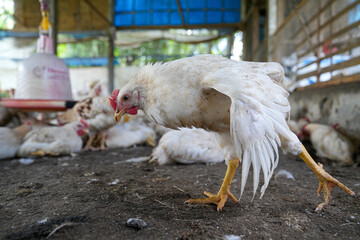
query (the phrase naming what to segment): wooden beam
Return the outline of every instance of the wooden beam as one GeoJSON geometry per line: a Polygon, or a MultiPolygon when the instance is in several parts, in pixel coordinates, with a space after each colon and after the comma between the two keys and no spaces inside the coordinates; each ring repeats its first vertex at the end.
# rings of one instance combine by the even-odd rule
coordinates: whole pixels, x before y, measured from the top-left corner
{"type": "Polygon", "coordinates": [[[342,49],[339,50],[335,52],[333,52],[329,54],[324,56],[325,57],[318,58],[318,59],[307,64],[301,67],[297,68],[297,72],[298,71],[309,66],[313,64],[321,61],[328,58],[332,57],[332,56],[340,54],[348,51],[356,47],[359,47],[360,45],[360,39],[358,38],[359,39],[355,39],[354,43],[348,45],[342,49]]]}
{"type": "Polygon", "coordinates": [[[356,83],[360,83],[360,74],[353,74],[355,75],[345,76],[339,77],[332,80],[321,82],[316,83],[308,86],[298,88],[294,91],[304,91],[312,89],[316,89],[328,87],[333,87],[338,86],[342,84],[349,84],[356,83]]]}
{"type": "Polygon", "coordinates": [[[296,13],[295,11],[301,8],[306,4],[308,0],[302,0],[298,6],[290,13],[280,25],[277,29],[274,34],[275,37],[281,29],[294,17],[296,13]]]}
{"type": "Polygon", "coordinates": [[[180,14],[181,20],[182,21],[182,25],[185,26],[185,22],[183,12],[181,7],[180,0],[176,0],[177,5],[179,14],[180,14]]]}
{"type": "Polygon", "coordinates": [[[343,61],[336,64],[331,65],[327,67],[323,68],[320,70],[320,74],[326,73],[326,72],[338,70],[354,66],[360,64],[360,56],[356,56],[358,57],[354,57],[346,61],[343,61]]]}
{"type": "MultiPolygon", "coordinates": [[[[110,26],[114,25],[112,23],[112,19],[111,21],[106,17],[88,0],[84,0],[87,5],[102,19],[110,26]]],[[[114,11],[114,9],[111,10],[114,11]]]]}
{"type": "Polygon", "coordinates": [[[316,76],[318,74],[316,73],[322,74],[328,72],[346,68],[349,67],[355,66],[360,64],[360,56],[357,56],[346,61],[340,62],[321,69],[320,69],[319,73],[317,70],[310,72],[297,76],[296,81],[301,81],[299,80],[305,79],[312,76],[316,76]]]}
{"type": "MultiPolygon", "coordinates": [[[[360,1],[357,1],[352,4],[349,5],[339,12],[334,16],[327,21],[316,29],[314,32],[310,33],[309,37],[312,38],[315,34],[319,32],[324,28],[330,24],[334,21],[338,19],[344,14],[348,12],[353,8],[359,4],[360,2],[360,1]]],[[[297,43],[296,49],[298,49],[308,40],[306,39],[305,39],[298,44],[297,43]]],[[[317,14],[318,17],[321,14],[317,14]]]]}
{"type": "Polygon", "coordinates": [[[290,39],[292,40],[296,38],[301,32],[303,29],[303,27],[304,27],[308,27],[310,24],[311,23],[316,19],[318,15],[322,14],[324,11],[330,7],[331,7],[332,3],[337,0],[330,0],[329,3],[327,3],[324,7],[320,9],[320,11],[316,13],[307,21],[305,25],[297,31],[290,39]]]}
{"type": "Polygon", "coordinates": [[[334,34],[331,35],[322,41],[315,45],[314,44],[314,49],[309,49],[303,53],[301,54],[299,54],[298,58],[304,57],[306,55],[310,52],[317,48],[318,47],[322,45],[326,42],[331,40],[342,35],[356,27],[360,25],[360,20],[351,24],[346,27],[343,28],[339,31],[334,34]]]}

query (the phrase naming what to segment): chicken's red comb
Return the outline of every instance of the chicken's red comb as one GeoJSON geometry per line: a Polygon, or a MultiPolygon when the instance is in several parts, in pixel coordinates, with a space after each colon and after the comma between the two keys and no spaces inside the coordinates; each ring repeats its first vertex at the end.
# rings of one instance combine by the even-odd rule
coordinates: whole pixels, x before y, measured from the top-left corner
{"type": "Polygon", "coordinates": [[[306,131],[305,128],[306,128],[308,124],[304,124],[302,128],[301,132],[305,132],[306,131]]]}
{"type": "Polygon", "coordinates": [[[25,125],[26,124],[27,125],[31,125],[31,122],[30,121],[26,121],[25,125]]]}
{"type": "Polygon", "coordinates": [[[80,121],[82,125],[84,125],[85,128],[88,128],[88,126],[87,122],[83,119],[80,120],[80,121]]]}
{"type": "Polygon", "coordinates": [[[301,118],[308,122],[311,122],[309,118],[307,116],[303,116],[305,117],[301,118]]]}
{"type": "Polygon", "coordinates": [[[112,107],[114,110],[115,111],[116,111],[117,103],[116,105],[116,100],[118,96],[120,90],[119,89],[115,89],[117,90],[114,90],[109,98],[110,103],[112,107]]]}
{"type": "Polygon", "coordinates": [[[333,125],[333,127],[336,131],[340,126],[339,123],[337,123],[333,125]]]}

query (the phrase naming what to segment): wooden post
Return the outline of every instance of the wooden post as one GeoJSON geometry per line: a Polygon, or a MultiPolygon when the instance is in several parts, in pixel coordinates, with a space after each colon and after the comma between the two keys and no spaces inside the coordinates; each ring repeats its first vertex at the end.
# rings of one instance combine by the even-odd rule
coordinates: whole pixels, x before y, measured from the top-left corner
{"type": "Polygon", "coordinates": [[[56,0],[50,0],[50,23],[52,28],[52,32],[51,36],[53,41],[53,52],[56,56],[57,54],[57,44],[58,24],[58,1],[56,0]]]}

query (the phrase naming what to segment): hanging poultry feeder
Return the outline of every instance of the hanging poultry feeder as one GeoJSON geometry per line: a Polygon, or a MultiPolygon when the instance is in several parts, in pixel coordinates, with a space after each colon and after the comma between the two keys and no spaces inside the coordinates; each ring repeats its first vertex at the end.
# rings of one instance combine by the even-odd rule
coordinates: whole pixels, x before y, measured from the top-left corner
{"type": "Polygon", "coordinates": [[[37,41],[37,53],[34,54],[20,64],[19,69],[18,81],[14,99],[2,99],[2,105],[11,108],[17,108],[25,110],[46,111],[63,111],[67,108],[73,106],[70,78],[69,75],[69,71],[65,63],[55,55],[53,53],[53,42],[51,37],[51,26],[49,22],[49,8],[46,0],[41,0],[40,2],[42,15],[42,21],[39,28],[39,38],[37,41]]]}

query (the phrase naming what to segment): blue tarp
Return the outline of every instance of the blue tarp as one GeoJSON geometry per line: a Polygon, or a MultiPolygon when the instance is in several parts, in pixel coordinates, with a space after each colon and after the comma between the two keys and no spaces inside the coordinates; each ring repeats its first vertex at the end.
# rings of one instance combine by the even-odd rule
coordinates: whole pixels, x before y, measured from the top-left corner
{"type": "MultiPolygon", "coordinates": [[[[114,19],[114,25],[117,27],[145,27],[174,26],[174,27],[182,25],[182,21],[176,0],[115,0],[114,19]]],[[[230,24],[240,23],[241,0],[179,0],[184,19],[184,25],[190,26],[193,25],[205,25],[230,24]]]]}

